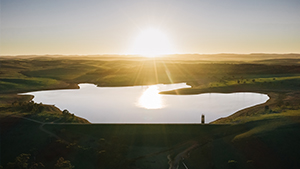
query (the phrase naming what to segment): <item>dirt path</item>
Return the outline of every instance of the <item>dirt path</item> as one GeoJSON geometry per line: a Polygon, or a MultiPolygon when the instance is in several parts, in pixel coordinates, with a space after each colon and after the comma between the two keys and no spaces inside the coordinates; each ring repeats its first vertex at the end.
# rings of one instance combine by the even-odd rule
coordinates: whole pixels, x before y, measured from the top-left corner
{"type": "MultiPolygon", "coordinates": [[[[176,155],[174,159],[169,163],[170,165],[169,169],[177,169],[179,165],[180,162],[186,158],[187,158],[189,157],[189,153],[194,149],[198,147],[199,145],[200,144],[196,143],[194,144],[183,151],[176,155]]],[[[187,168],[186,164],[185,167],[187,168]]]]}
{"type": "Polygon", "coordinates": [[[43,128],[44,125],[47,124],[53,124],[54,122],[59,120],[61,119],[54,120],[56,121],[49,122],[43,122],[32,119],[25,117],[13,115],[10,116],[14,117],[21,118],[23,119],[37,123],[38,123],[40,124],[39,129],[44,132],[50,135],[51,136],[55,137],[57,139],[61,139],[60,137],[53,133],[43,128]]]}
{"type": "Polygon", "coordinates": [[[42,123],[39,127],[40,130],[56,138],[56,139],[60,139],[61,141],[61,138],[55,134],[43,128],[43,126],[47,123],[42,123]]]}

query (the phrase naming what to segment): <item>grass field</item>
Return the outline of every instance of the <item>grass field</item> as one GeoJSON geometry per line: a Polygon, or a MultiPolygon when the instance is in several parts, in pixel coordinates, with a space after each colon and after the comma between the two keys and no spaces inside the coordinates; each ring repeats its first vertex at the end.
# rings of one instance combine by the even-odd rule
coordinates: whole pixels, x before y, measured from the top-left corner
{"type": "Polygon", "coordinates": [[[298,144],[300,139],[300,56],[295,54],[285,55],[269,55],[265,54],[237,55],[221,54],[219,55],[176,55],[163,58],[149,59],[145,58],[116,56],[80,57],[32,57],[28,56],[8,57],[0,57],[0,107],[1,147],[0,166],[7,168],[20,168],[27,163],[27,168],[33,167],[42,168],[41,162],[47,168],[53,168],[60,157],[64,158],[66,164],[70,163],[77,168],[168,168],[172,165],[184,168],[182,161],[190,168],[299,168],[300,148],[298,144]],[[32,96],[17,95],[17,93],[42,90],[76,88],[78,83],[93,83],[99,86],[121,86],[144,85],[162,83],[176,83],[185,82],[193,88],[162,92],[166,94],[194,94],[212,92],[228,93],[235,92],[255,92],[268,94],[270,98],[266,103],[239,111],[228,117],[219,119],[210,124],[203,125],[199,124],[182,125],[162,124],[92,124],[67,112],[63,112],[54,106],[31,102],[32,96]]]}

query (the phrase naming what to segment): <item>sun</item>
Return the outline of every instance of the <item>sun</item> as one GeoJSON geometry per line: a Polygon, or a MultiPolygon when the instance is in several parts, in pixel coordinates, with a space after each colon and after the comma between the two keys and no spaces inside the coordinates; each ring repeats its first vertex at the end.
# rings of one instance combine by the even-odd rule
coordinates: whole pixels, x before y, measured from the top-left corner
{"type": "Polygon", "coordinates": [[[174,53],[174,51],[168,38],[165,33],[158,29],[154,28],[149,28],[140,32],[134,42],[133,45],[132,53],[148,57],[156,57],[160,55],[170,54],[174,53]]]}

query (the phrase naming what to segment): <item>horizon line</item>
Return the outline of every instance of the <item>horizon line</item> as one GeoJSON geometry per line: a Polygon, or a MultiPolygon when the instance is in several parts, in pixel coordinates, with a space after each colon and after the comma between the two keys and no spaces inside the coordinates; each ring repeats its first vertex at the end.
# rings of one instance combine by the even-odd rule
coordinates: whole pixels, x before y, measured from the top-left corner
{"type": "MultiPolygon", "coordinates": [[[[128,56],[145,57],[141,54],[0,54],[0,57],[11,56],[116,56],[114,55],[121,56],[128,56]]],[[[294,52],[283,53],[279,53],[265,52],[267,53],[262,52],[244,53],[233,53],[227,52],[229,53],[223,52],[221,53],[180,53],[168,54],[164,54],[158,55],[158,57],[162,56],[175,55],[224,55],[228,54],[233,55],[249,55],[258,54],[262,54],[271,55],[269,54],[278,55],[289,55],[294,54],[299,55],[300,53],[294,52]]]]}

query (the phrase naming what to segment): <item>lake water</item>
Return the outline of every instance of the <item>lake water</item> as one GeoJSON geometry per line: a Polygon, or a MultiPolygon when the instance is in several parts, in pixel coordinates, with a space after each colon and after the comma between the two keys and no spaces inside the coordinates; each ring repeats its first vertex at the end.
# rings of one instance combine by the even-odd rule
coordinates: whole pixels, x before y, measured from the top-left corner
{"type": "Polygon", "coordinates": [[[191,87],[184,83],[170,84],[166,85],[162,84],[147,86],[117,87],[98,87],[92,84],[79,84],[80,89],[54,90],[43,91],[24,93],[34,95],[34,102],[54,105],[62,110],[66,109],[78,116],[86,119],[93,123],[200,123],[200,118],[203,113],[207,124],[219,118],[228,116],[239,110],[259,104],[264,103],[269,99],[268,95],[255,93],[233,93],[229,94],[211,93],[191,95],[167,95],[159,94],[160,91],[165,91],[191,87]]]}

